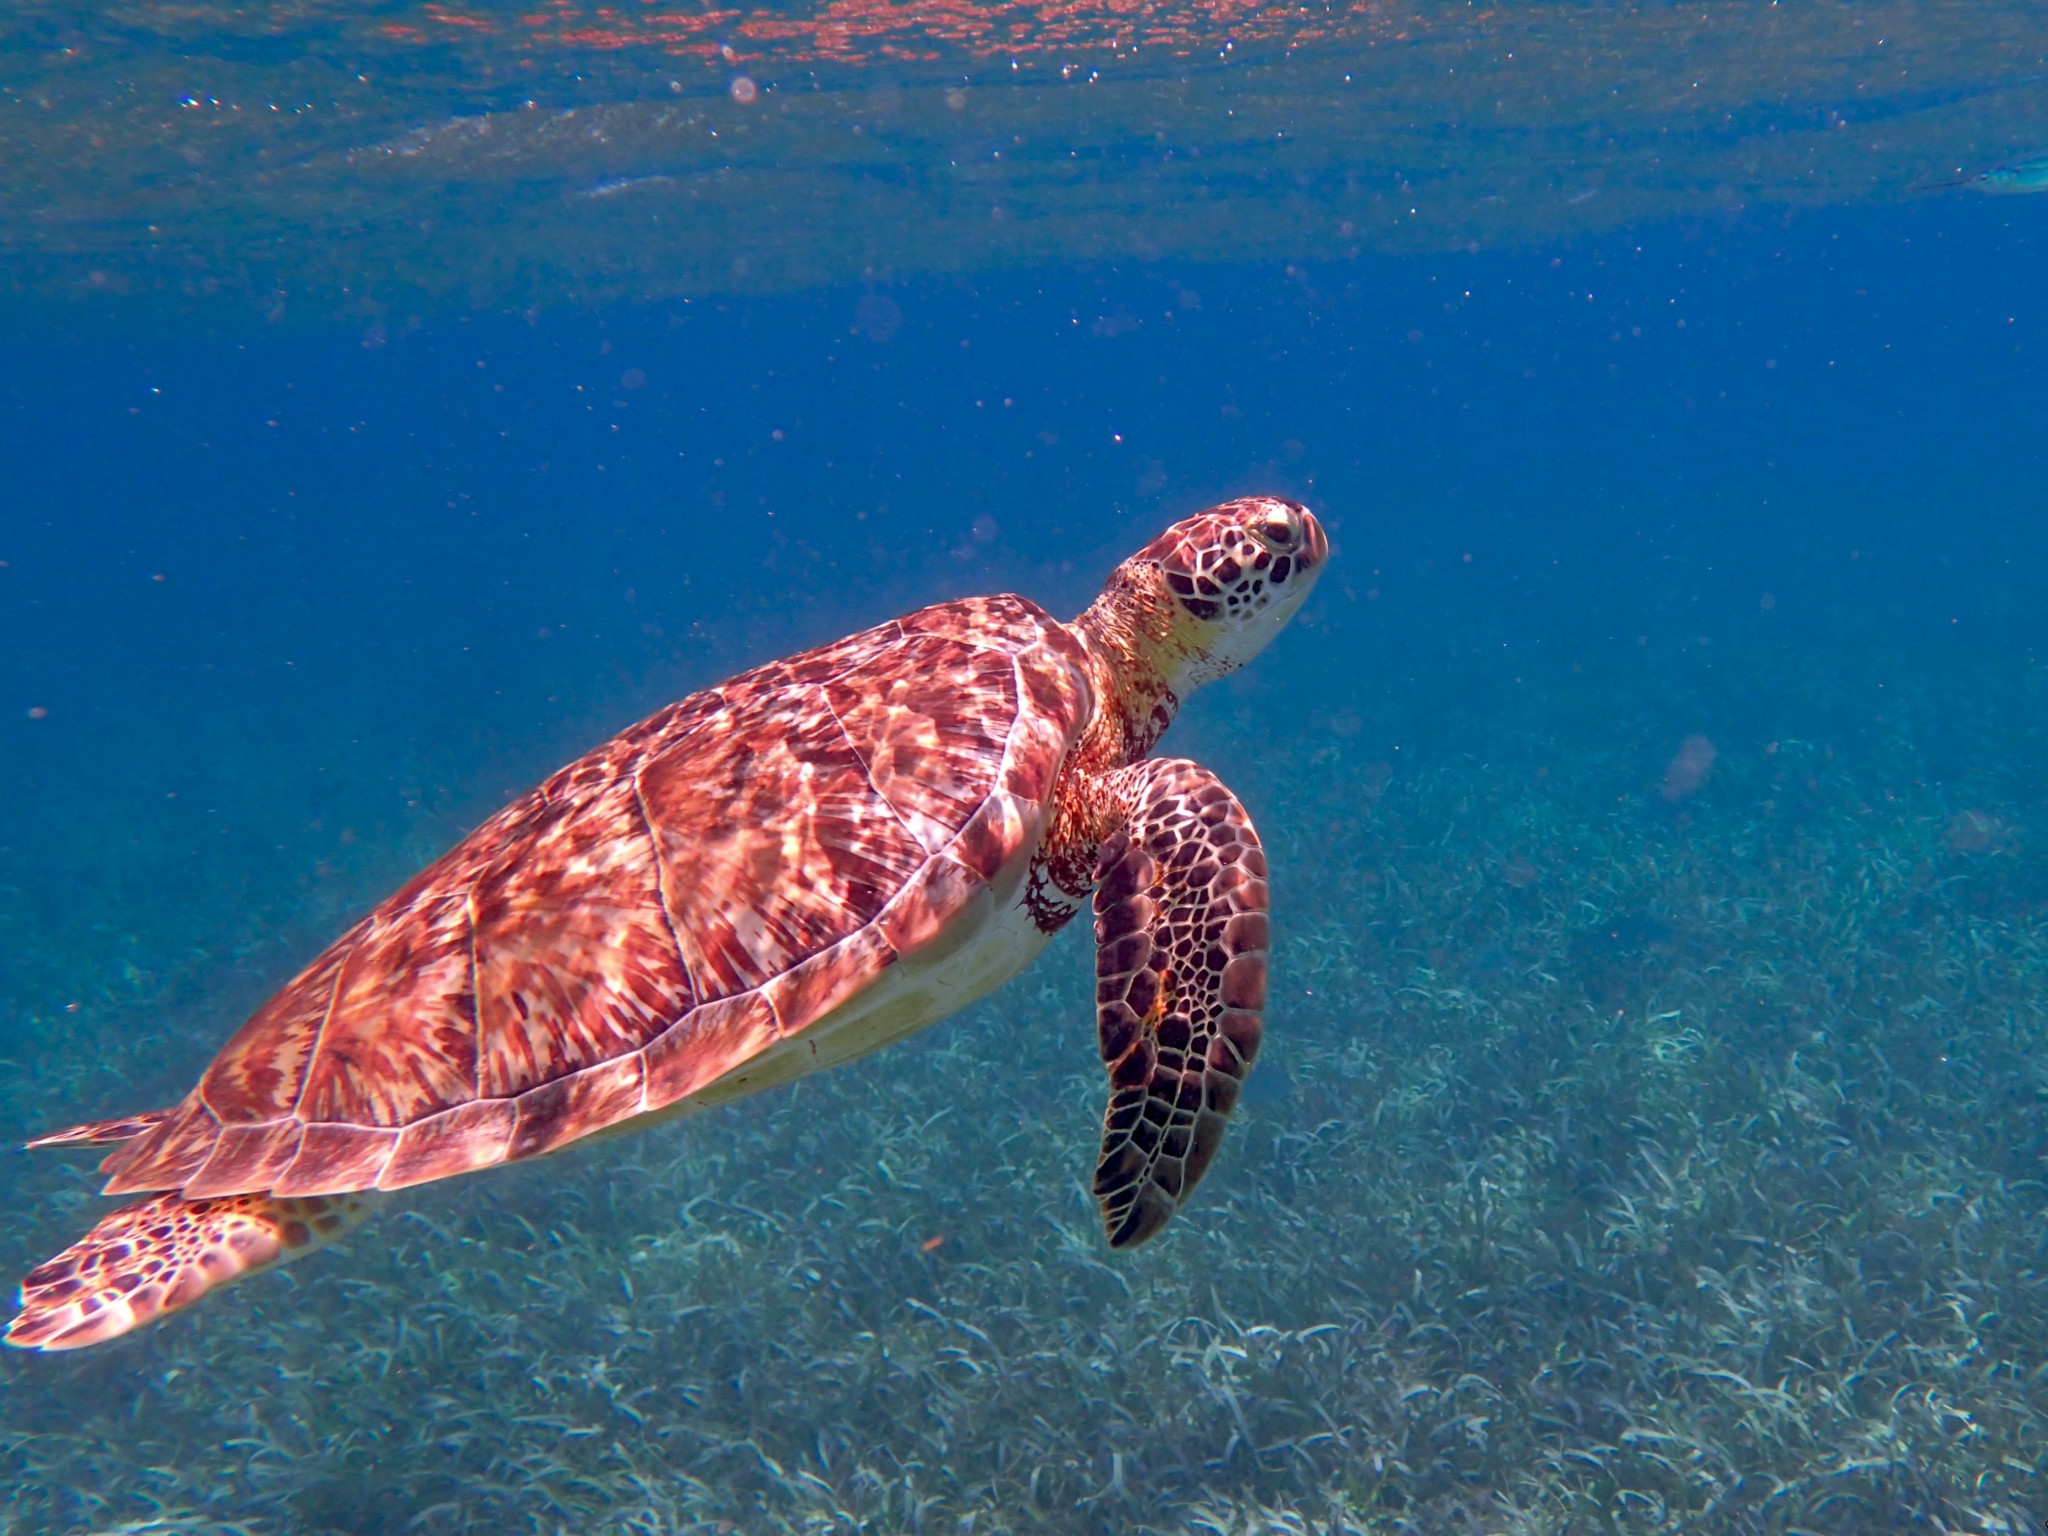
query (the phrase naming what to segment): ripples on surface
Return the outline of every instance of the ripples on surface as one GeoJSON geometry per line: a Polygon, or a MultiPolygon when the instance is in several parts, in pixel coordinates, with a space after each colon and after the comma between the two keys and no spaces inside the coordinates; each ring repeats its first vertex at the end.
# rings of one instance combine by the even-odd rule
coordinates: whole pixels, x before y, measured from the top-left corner
{"type": "Polygon", "coordinates": [[[924,271],[1122,257],[1267,258],[1519,244],[1666,215],[1719,215],[1747,205],[1881,201],[2048,144],[2048,15],[2033,7],[1955,4],[1433,7],[930,3],[693,10],[650,5],[128,5],[78,19],[16,2],[0,67],[0,264],[16,295],[141,296],[300,317],[456,302],[490,307],[835,282],[924,271]]]}

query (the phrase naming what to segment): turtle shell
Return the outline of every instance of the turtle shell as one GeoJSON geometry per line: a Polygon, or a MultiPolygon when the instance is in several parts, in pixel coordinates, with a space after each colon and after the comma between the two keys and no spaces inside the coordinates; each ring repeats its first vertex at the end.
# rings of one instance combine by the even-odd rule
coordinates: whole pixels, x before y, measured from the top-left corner
{"type": "Polygon", "coordinates": [[[1059,767],[1092,706],[1082,643],[1036,605],[1015,596],[943,604],[741,676],[668,707],[583,757],[489,820],[357,924],[247,1021],[179,1107],[105,1160],[109,1193],[177,1189],[194,1198],[267,1190],[292,1197],[403,1187],[539,1153],[698,1094],[773,1045],[809,1028],[921,946],[943,946],[984,890],[1006,891],[1035,851],[1059,767]]]}

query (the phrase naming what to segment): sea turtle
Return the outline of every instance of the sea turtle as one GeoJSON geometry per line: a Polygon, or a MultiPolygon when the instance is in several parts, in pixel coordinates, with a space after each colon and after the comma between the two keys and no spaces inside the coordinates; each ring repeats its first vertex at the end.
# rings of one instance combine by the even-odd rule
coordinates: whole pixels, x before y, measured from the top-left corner
{"type": "Polygon", "coordinates": [[[102,1342],[191,1303],[212,1287],[311,1251],[363,1219],[384,1192],[555,1150],[575,1140],[714,1105],[864,1055],[948,1015],[1018,973],[1093,894],[1099,1033],[1111,1091],[1094,1186],[1112,1248],[1141,1244],[1164,1226],[1210,1163],[1259,1044],[1268,946],[1266,863],[1245,808],[1214,775],[1191,761],[1147,757],[1190,689],[1231,671],[1260,651],[1302,604],[1329,552],[1323,529],[1303,506],[1263,496],[1230,502],[1177,523],[1116,569],[1101,596],[1070,625],[1018,595],[975,598],[930,607],[686,697],[600,746],[488,820],[343,935],[244,1024],[181,1103],[168,1110],[77,1126],[30,1145],[109,1145],[107,1194],[147,1193],[26,1278],[8,1342],[53,1351],[102,1342]]]}

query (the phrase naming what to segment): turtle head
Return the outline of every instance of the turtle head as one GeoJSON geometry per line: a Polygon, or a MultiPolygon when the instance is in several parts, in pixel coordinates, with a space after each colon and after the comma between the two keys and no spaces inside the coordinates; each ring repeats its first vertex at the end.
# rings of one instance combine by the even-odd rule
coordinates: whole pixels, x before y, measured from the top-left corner
{"type": "Polygon", "coordinates": [[[1258,654],[1295,614],[1318,579],[1329,552],[1328,540],[1316,518],[1299,503],[1272,497],[1250,497],[1222,504],[1173,525],[1123,564],[1096,607],[1111,605],[1128,611],[1118,616],[1133,624],[1153,666],[1176,696],[1236,669],[1258,654]]]}
{"type": "Polygon", "coordinates": [[[1106,715],[1119,721],[1114,752],[1124,762],[1148,752],[1190,690],[1234,671],[1259,653],[1303,604],[1329,554],[1328,540],[1316,518],[1298,503],[1273,497],[1251,497],[1226,503],[1175,524],[1115,569],[1102,594],[1074,624],[1097,659],[1097,681],[1106,715]]]}

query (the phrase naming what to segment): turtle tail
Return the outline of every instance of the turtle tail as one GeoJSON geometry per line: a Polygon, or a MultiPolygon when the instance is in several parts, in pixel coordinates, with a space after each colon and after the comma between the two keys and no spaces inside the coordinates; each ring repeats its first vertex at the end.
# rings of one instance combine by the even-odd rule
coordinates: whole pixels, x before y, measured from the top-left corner
{"type": "Polygon", "coordinates": [[[207,1292],[248,1274],[290,1261],[328,1243],[365,1219],[376,1200],[364,1193],[292,1198],[258,1192],[194,1200],[170,1191],[110,1213],[86,1236],[30,1273],[21,1285],[21,1311],[4,1335],[8,1345],[48,1351],[69,1350],[103,1342],[191,1304],[207,1292]]]}

